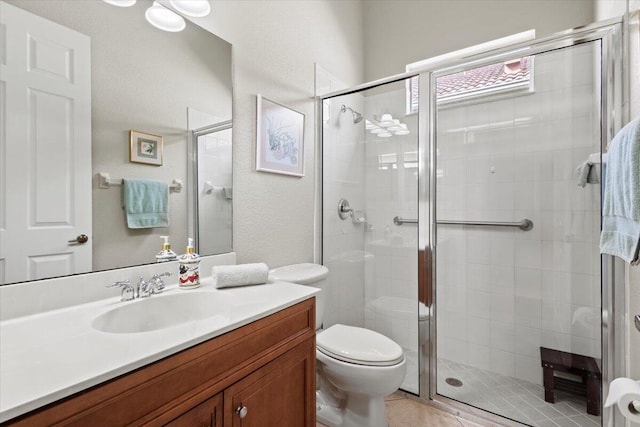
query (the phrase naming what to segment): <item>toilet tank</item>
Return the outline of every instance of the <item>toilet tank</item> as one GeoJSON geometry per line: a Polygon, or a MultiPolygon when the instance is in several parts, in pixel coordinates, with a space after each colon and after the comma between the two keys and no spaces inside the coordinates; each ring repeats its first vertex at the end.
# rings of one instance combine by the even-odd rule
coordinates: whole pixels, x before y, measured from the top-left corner
{"type": "Polygon", "coordinates": [[[299,264],[288,265],[276,268],[269,271],[269,278],[272,280],[283,281],[302,285],[306,285],[322,289],[320,293],[316,295],[316,330],[321,328],[324,316],[325,297],[324,292],[324,285],[329,272],[327,267],[319,264],[309,263],[303,263],[299,264]]]}

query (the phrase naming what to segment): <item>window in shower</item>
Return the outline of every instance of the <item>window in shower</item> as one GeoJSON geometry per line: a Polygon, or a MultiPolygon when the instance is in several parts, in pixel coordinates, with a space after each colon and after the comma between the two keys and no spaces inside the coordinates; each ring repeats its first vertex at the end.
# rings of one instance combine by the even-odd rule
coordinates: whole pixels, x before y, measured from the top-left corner
{"type": "MultiPolygon", "coordinates": [[[[527,56],[459,72],[440,77],[436,84],[437,101],[439,106],[475,100],[482,102],[482,98],[515,93],[520,94],[532,92],[534,80],[530,78],[532,73],[534,60],[533,56],[527,56]]],[[[412,114],[418,111],[419,94],[418,77],[409,80],[408,99],[409,110],[412,114]]]]}

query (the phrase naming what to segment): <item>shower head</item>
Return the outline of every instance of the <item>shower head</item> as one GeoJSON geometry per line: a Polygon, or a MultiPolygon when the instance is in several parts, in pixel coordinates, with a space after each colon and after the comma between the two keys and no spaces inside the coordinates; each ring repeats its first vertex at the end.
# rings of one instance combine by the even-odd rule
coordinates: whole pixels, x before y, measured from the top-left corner
{"type": "Polygon", "coordinates": [[[353,118],[354,123],[358,123],[362,121],[363,120],[363,116],[362,114],[343,104],[341,107],[340,111],[343,113],[347,111],[347,110],[351,111],[353,118]]]}

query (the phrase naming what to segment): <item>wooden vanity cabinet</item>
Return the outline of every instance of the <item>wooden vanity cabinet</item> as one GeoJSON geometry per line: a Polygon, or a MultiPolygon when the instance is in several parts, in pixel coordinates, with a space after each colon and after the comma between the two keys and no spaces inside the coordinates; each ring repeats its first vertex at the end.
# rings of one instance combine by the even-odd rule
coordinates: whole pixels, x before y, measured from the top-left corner
{"type": "Polygon", "coordinates": [[[263,427],[315,427],[315,312],[314,297],[266,317],[129,373],[4,423],[1,426],[101,426],[240,427],[258,426],[263,427]]]}
{"type": "Polygon", "coordinates": [[[224,392],[224,427],[308,426],[308,420],[313,419],[315,424],[315,385],[309,377],[310,372],[314,376],[315,351],[309,351],[308,344],[306,342],[228,388],[224,392]]]}
{"type": "Polygon", "coordinates": [[[169,423],[165,424],[166,427],[223,427],[223,408],[222,393],[220,393],[191,409],[169,423]]]}

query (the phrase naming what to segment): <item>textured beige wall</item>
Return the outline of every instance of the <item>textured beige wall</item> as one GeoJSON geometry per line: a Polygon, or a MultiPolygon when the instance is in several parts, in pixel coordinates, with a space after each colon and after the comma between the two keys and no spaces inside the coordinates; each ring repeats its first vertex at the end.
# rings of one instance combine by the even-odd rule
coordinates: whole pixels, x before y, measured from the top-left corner
{"type": "Polygon", "coordinates": [[[367,0],[365,8],[365,79],[371,80],[403,72],[406,64],[527,30],[536,29],[538,36],[548,35],[559,31],[593,22],[593,0],[425,0],[421,1],[407,0],[367,0]]]}
{"type": "Polygon", "coordinates": [[[362,3],[358,1],[271,1],[213,1],[213,14],[205,21],[197,21],[233,45],[234,71],[234,124],[233,128],[234,160],[234,219],[233,242],[239,262],[261,261],[273,267],[291,263],[313,261],[315,168],[314,142],[316,121],[314,115],[314,62],[318,63],[329,72],[351,85],[361,82],[363,78],[362,3]],[[287,105],[305,114],[305,177],[298,178],[255,171],[256,101],[257,93],[287,105]]]}

